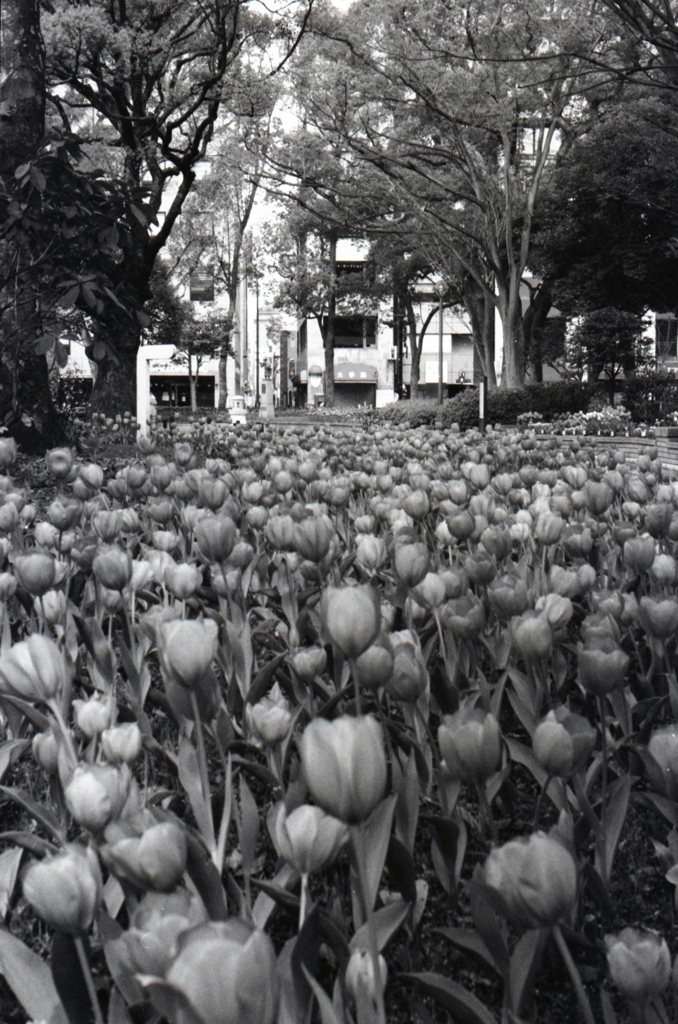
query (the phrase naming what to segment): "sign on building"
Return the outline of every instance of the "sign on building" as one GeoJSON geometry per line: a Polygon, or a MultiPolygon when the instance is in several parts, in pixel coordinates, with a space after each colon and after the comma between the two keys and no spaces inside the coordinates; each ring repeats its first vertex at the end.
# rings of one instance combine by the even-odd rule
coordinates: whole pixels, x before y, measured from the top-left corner
{"type": "Polygon", "coordinates": [[[213,268],[197,268],[190,272],[190,301],[194,301],[210,302],[214,301],[214,272],[213,268]]]}

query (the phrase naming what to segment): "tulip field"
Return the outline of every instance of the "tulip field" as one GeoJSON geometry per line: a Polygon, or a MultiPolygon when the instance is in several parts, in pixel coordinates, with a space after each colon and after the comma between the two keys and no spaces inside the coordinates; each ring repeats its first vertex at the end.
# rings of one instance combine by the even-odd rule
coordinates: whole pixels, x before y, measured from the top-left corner
{"type": "Polygon", "coordinates": [[[142,438],[121,457],[91,462],[58,448],[30,468],[9,439],[0,439],[0,1014],[3,1024],[491,1024],[667,1024],[678,1021],[678,944],[673,923],[678,897],[678,486],[652,449],[633,462],[580,436],[563,441],[515,428],[481,432],[383,426],[253,424],[209,438],[142,438]]]}

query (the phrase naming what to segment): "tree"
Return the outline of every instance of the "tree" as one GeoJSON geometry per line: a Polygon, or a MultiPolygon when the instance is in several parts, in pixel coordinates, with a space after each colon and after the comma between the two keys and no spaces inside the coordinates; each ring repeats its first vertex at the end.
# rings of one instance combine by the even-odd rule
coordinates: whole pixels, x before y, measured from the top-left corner
{"type": "MultiPolygon", "coordinates": [[[[349,100],[355,113],[342,137],[352,150],[384,174],[392,191],[394,208],[409,209],[446,252],[455,277],[474,282],[468,294],[480,295],[500,313],[504,342],[504,383],[521,383],[526,361],[520,288],[529,262],[535,202],[550,170],[557,150],[563,156],[571,140],[588,127],[588,95],[600,102],[610,75],[593,73],[587,59],[604,51],[606,42],[602,20],[591,18],[587,4],[571,3],[564,18],[561,5],[523,0],[507,5],[481,1],[469,8],[441,0],[405,9],[395,0],[383,0],[339,19],[331,16],[319,28],[334,47],[343,42],[346,62],[355,70],[349,100]]],[[[312,100],[314,122],[330,135],[340,131],[334,94],[319,89],[312,100]]]]}
{"type": "Polygon", "coordinates": [[[570,317],[590,310],[611,307],[639,315],[651,308],[658,312],[675,309],[678,288],[678,254],[674,245],[678,229],[678,189],[674,172],[678,158],[678,114],[660,98],[641,97],[609,108],[588,135],[574,143],[567,160],[556,171],[539,204],[536,216],[537,227],[532,253],[532,268],[548,283],[555,305],[570,317]]]}
{"type": "Polygon", "coordinates": [[[586,374],[589,380],[596,381],[603,377],[609,382],[610,403],[614,405],[615,383],[622,375],[626,376],[646,365],[648,340],[643,337],[644,323],[640,315],[613,308],[589,310],[579,321],[567,342],[565,362],[563,368],[566,374],[581,380],[586,374]]]}
{"type": "Polygon", "coordinates": [[[0,58],[4,74],[0,86],[0,402],[5,426],[25,448],[39,449],[59,441],[62,429],[52,401],[47,358],[63,366],[67,352],[58,340],[60,333],[73,327],[74,317],[65,315],[75,307],[81,309],[78,328],[84,324],[83,312],[110,307],[120,314],[124,303],[113,290],[110,272],[119,255],[118,242],[129,231],[130,198],[111,188],[110,182],[82,167],[82,147],[75,136],[50,129],[46,135],[44,61],[38,6],[30,0],[11,0],[4,6],[0,29],[0,58]]]}
{"type": "Polygon", "coordinates": [[[225,347],[228,347],[232,328],[232,321],[229,314],[216,309],[197,317],[190,306],[181,328],[181,333],[177,341],[178,350],[173,360],[187,367],[189,381],[191,410],[195,412],[197,408],[197,381],[203,362],[223,353],[225,347]]]}
{"type": "MultiPolygon", "coordinates": [[[[55,0],[44,20],[51,97],[66,122],[85,132],[87,126],[83,111],[95,112],[94,130],[88,133],[93,142],[105,144],[108,159],[116,155],[119,178],[131,188],[149,182],[147,203],[136,208],[138,230],[125,247],[114,278],[141,308],[150,296],[149,283],[155,261],[169,237],[196,178],[196,167],[207,154],[221,111],[240,101],[239,82],[254,52],[272,51],[275,33],[286,29],[287,18],[264,16],[251,0],[179,0],[173,3],[109,3],[102,0],[55,0]]],[[[106,355],[100,362],[94,398],[99,408],[118,411],[133,405],[135,362],[144,316],[129,322],[123,331],[104,311],[94,319],[95,338],[116,349],[117,363],[106,355]]],[[[268,74],[276,71],[270,58],[268,74]]]]}

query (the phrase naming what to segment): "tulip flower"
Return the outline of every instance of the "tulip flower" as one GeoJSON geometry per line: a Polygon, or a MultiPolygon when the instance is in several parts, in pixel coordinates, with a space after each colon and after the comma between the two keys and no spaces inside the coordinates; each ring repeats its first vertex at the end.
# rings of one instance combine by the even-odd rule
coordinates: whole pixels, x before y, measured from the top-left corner
{"type": "Polygon", "coordinates": [[[335,532],[333,524],[327,516],[322,515],[305,519],[294,526],[293,531],[294,547],[301,557],[309,561],[318,563],[328,554],[335,532]]]}
{"type": "Polygon", "coordinates": [[[186,600],[192,596],[202,583],[202,573],[198,566],[183,562],[181,563],[173,563],[165,568],[164,581],[168,590],[172,595],[180,600],[186,600]]]}
{"type": "Polygon", "coordinates": [[[132,576],[132,560],[130,552],[115,546],[102,548],[93,560],[92,570],[97,580],[106,588],[119,592],[127,586],[132,576]]]}
{"type": "Polygon", "coordinates": [[[414,587],[424,578],[428,570],[430,558],[428,548],[422,543],[401,543],[396,546],[394,558],[394,566],[397,577],[406,587],[414,587]]]}
{"type": "Polygon", "coordinates": [[[148,891],[142,897],[131,917],[130,927],[123,932],[121,943],[126,957],[135,972],[164,977],[176,958],[181,935],[197,925],[205,922],[206,914],[201,900],[184,889],[178,888],[169,893],[148,891]]]}
{"type": "Polygon", "coordinates": [[[381,613],[377,591],[370,586],[342,587],[330,587],[324,592],[321,603],[321,612],[324,631],[326,635],[340,652],[347,658],[355,658],[372,644],[381,631],[381,613]]]}
{"type": "Polygon", "coordinates": [[[212,619],[185,620],[173,619],[158,626],[157,632],[158,654],[163,677],[170,678],[179,685],[188,689],[199,686],[204,677],[209,674],[216,654],[218,638],[218,626],[212,619]]]}
{"type": "Polygon", "coordinates": [[[194,525],[194,533],[200,553],[205,560],[210,563],[223,563],[229,556],[236,542],[237,536],[237,529],[233,520],[226,516],[214,517],[205,517],[194,525]]]}
{"type": "Polygon", "coordinates": [[[678,728],[675,724],[658,728],[652,733],[648,745],[648,750],[658,767],[662,791],[673,800],[678,796],[678,728]]]}
{"type": "Polygon", "coordinates": [[[378,959],[380,977],[377,982],[373,956],[365,949],[359,947],[351,953],[346,970],[345,981],[347,992],[353,1003],[358,1004],[363,1000],[374,1003],[385,988],[387,982],[388,970],[385,959],[380,953],[378,959]]]}
{"type": "Polygon", "coordinates": [[[109,765],[81,763],[77,765],[70,780],[64,790],[65,802],[74,819],[78,824],[94,833],[100,832],[111,821],[119,816],[130,792],[131,776],[127,766],[120,767],[109,765]]]}
{"type": "Polygon", "coordinates": [[[361,687],[375,691],[386,684],[391,678],[394,668],[394,651],[393,646],[388,635],[384,635],[368,648],[354,661],[354,672],[357,680],[361,687]]]}
{"type": "Polygon", "coordinates": [[[320,807],[303,804],[288,814],[281,802],[273,811],[269,819],[269,829],[278,854],[302,875],[308,875],[321,871],[335,860],[343,845],[347,842],[349,833],[346,825],[338,819],[325,813],[320,807]]]}
{"type": "Polygon", "coordinates": [[[478,784],[483,783],[501,767],[502,749],[502,738],[499,724],[494,715],[479,708],[464,707],[452,715],[446,715],[438,731],[438,742],[448,773],[453,779],[478,784]]]}
{"type": "Polygon", "coordinates": [[[288,702],[281,691],[277,682],[268,694],[255,704],[247,704],[245,710],[245,716],[249,730],[255,740],[265,746],[272,746],[283,741],[288,735],[292,726],[293,715],[288,702]]]}
{"type": "Polygon", "coordinates": [[[319,718],[312,721],[305,730],[299,742],[302,765],[306,783],[315,801],[328,813],[350,824],[364,821],[385,796],[387,777],[387,767],[381,728],[377,720],[369,716],[355,717],[345,715],[331,721],[319,718]]]}
{"type": "Polygon", "coordinates": [[[137,888],[169,892],[180,882],[186,866],[187,856],[187,843],[185,831],[178,823],[171,821],[157,822],[149,811],[138,818],[111,824],[105,831],[106,844],[101,847],[101,853],[107,867],[120,879],[129,882],[137,888]]]}
{"type": "Polygon", "coordinates": [[[59,696],[67,680],[67,668],[64,656],[58,645],[45,636],[35,633],[26,640],[13,645],[8,652],[0,657],[0,691],[5,692],[31,702],[45,702],[59,696]]]}
{"type": "Polygon", "coordinates": [[[542,832],[536,832],[529,837],[510,841],[492,850],[482,867],[481,876],[484,884],[494,893],[507,917],[518,925],[528,928],[551,927],[574,908],[577,897],[577,868],[572,854],[559,840],[542,832]]]}
{"type": "Polygon", "coordinates": [[[660,995],[667,987],[671,974],[671,961],[669,949],[665,939],[654,930],[628,927],[616,934],[605,936],[608,967],[611,978],[622,994],[632,1002],[643,1004],[660,995]]]}
{"type": "Polygon", "coordinates": [[[77,727],[90,739],[101,733],[111,725],[115,711],[115,702],[111,696],[102,697],[97,694],[87,700],[73,700],[73,706],[77,727]]]}
{"type": "Polygon", "coordinates": [[[324,649],[320,647],[309,647],[307,648],[302,648],[295,653],[290,660],[294,670],[303,683],[311,684],[315,678],[323,673],[327,664],[327,655],[324,649]]]}
{"type": "Polygon", "coordinates": [[[596,732],[585,717],[568,712],[564,707],[549,712],[536,728],[532,737],[532,746],[535,757],[540,766],[551,776],[567,778],[585,767],[595,746],[596,732]]]}
{"type": "Polygon", "coordinates": [[[4,437],[0,439],[0,472],[4,472],[11,467],[15,460],[18,452],[18,448],[15,439],[8,437],[4,437]]]}
{"type": "Polygon", "coordinates": [[[608,636],[589,640],[578,647],[578,672],[581,685],[591,693],[600,696],[609,693],[625,681],[630,659],[613,638],[608,636]]]}
{"type": "Polygon", "coordinates": [[[625,565],[631,573],[638,574],[651,570],[656,554],[655,540],[651,537],[646,535],[626,540],[623,546],[623,560],[625,565]]]}
{"type": "Polygon", "coordinates": [[[101,735],[101,747],[104,756],[109,763],[114,764],[125,763],[130,764],[134,762],[142,751],[142,737],[141,730],[135,721],[116,725],[104,730],[101,735]]]}
{"type": "Polygon", "coordinates": [[[200,1024],[273,1024],[276,1018],[280,986],[274,948],[266,934],[237,918],[232,918],[225,922],[211,921],[182,934],[178,953],[166,974],[166,981],[184,995],[200,1024]]]}
{"type": "Polygon", "coordinates": [[[416,636],[409,629],[389,634],[389,641],[393,651],[393,665],[391,674],[384,684],[387,692],[403,701],[414,702],[426,691],[429,680],[425,662],[416,636]]]}
{"type": "Polygon", "coordinates": [[[56,577],[56,564],[53,556],[40,552],[33,553],[17,556],[14,560],[14,571],[21,586],[33,596],[41,596],[53,587],[56,577]]]}
{"type": "Polygon", "coordinates": [[[80,935],[90,927],[101,902],[102,890],[102,881],[96,855],[92,849],[70,843],[63,851],[54,856],[32,864],[26,872],[23,882],[23,893],[26,900],[46,923],[58,931],[75,936],[80,935]]]}
{"type": "Polygon", "coordinates": [[[527,661],[531,661],[548,656],[552,649],[553,643],[553,634],[551,626],[546,616],[534,611],[528,610],[518,617],[512,619],[510,623],[511,635],[516,648],[521,656],[527,661]]]}

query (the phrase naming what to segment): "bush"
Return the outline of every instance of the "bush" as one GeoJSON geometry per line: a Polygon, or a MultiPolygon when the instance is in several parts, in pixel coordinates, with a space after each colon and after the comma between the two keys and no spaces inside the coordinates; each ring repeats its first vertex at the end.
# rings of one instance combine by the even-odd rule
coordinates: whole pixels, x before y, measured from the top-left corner
{"type": "Polygon", "coordinates": [[[678,379],[673,375],[665,371],[657,371],[626,379],[623,383],[624,404],[631,414],[634,422],[661,423],[671,419],[671,415],[678,407],[678,379]]]}
{"type": "MultiPolygon", "coordinates": [[[[489,424],[515,424],[519,415],[529,411],[538,413],[540,419],[549,420],[570,412],[585,411],[588,405],[590,391],[587,385],[571,381],[558,381],[546,383],[531,383],[519,388],[497,388],[488,391],[486,419],[489,424]]],[[[376,411],[370,417],[372,422],[388,423],[413,427],[435,424],[439,407],[434,400],[419,399],[398,402],[376,411]]],[[[478,388],[467,388],[463,392],[444,402],[442,415],[444,428],[456,423],[463,430],[478,426],[478,388]]]]}

